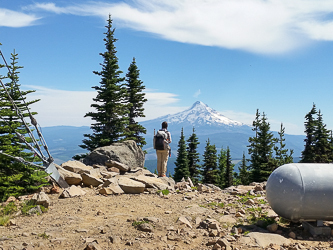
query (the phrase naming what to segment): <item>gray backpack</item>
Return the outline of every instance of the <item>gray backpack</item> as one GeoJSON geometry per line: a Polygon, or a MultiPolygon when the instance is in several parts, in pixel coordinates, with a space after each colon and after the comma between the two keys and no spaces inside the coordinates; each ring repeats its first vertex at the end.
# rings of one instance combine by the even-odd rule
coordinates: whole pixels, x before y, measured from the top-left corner
{"type": "Polygon", "coordinates": [[[154,138],[153,145],[154,143],[154,149],[159,150],[163,150],[167,149],[167,143],[166,141],[168,136],[167,135],[166,131],[162,130],[158,130],[154,138]]]}

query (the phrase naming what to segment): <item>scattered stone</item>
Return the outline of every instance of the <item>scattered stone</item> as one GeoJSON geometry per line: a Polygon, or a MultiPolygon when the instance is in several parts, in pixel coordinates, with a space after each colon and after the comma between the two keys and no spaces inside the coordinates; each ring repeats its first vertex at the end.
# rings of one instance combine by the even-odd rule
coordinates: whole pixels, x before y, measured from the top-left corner
{"type": "Polygon", "coordinates": [[[77,174],[67,170],[57,165],[56,166],[61,177],[70,185],[78,185],[82,182],[82,178],[80,174],[77,174]]]}
{"type": "Polygon", "coordinates": [[[94,169],[92,168],[94,167],[88,166],[79,161],[71,160],[61,164],[61,167],[65,169],[74,173],[80,174],[85,173],[90,174],[90,171],[94,169]]]}
{"type": "MultiPolygon", "coordinates": [[[[260,247],[267,247],[271,244],[283,245],[284,244],[288,245],[290,244],[290,240],[280,235],[276,234],[266,233],[254,232],[250,232],[247,236],[254,240],[260,247]]],[[[248,237],[243,237],[243,239],[246,238],[248,237]]]]}
{"type": "Polygon", "coordinates": [[[50,199],[47,194],[44,193],[46,192],[42,192],[38,193],[35,193],[32,198],[32,199],[35,203],[37,205],[41,205],[45,207],[46,208],[48,208],[49,207],[51,202],[50,199]]]}
{"type": "Polygon", "coordinates": [[[296,238],[296,234],[294,232],[290,232],[288,235],[290,238],[295,239],[296,238]]]}
{"type": "Polygon", "coordinates": [[[137,228],[139,230],[145,232],[153,232],[154,228],[151,224],[147,223],[141,223],[143,224],[139,224],[137,228]]]}
{"type": "Polygon", "coordinates": [[[97,244],[96,242],[91,242],[93,243],[88,243],[85,249],[86,250],[101,250],[101,249],[97,244]]]}
{"type": "Polygon", "coordinates": [[[144,183],[146,188],[154,188],[158,190],[162,190],[169,189],[169,186],[160,178],[154,178],[143,175],[139,175],[132,178],[132,179],[136,181],[144,183]]]}
{"type": "Polygon", "coordinates": [[[193,183],[190,177],[188,177],[187,181],[189,184],[189,185],[191,188],[194,187],[193,183]]]}
{"type": "Polygon", "coordinates": [[[182,223],[183,224],[184,224],[190,228],[192,228],[192,226],[190,222],[183,216],[182,216],[178,218],[178,221],[182,223]]]}
{"type": "Polygon", "coordinates": [[[130,169],[130,167],[126,165],[116,161],[110,160],[109,160],[105,162],[105,165],[110,168],[113,168],[111,167],[119,169],[120,173],[123,172],[128,172],[130,169]]]}
{"type": "Polygon", "coordinates": [[[118,236],[113,235],[109,237],[111,243],[116,244],[122,243],[121,242],[121,238],[118,236]]]}
{"type": "Polygon", "coordinates": [[[217,240],[216,244],[220,245],[223,249],[224,246],[225,250],[231,250],[231,247],[229,242],[224,238],[221,238],[217,240]]]}
{"type": "Polygon", "coordinates": [[[274,224],[271,224],[267,226],[267,230],[272,233],[276,232],[278,230],[278,226],[277,223],[272,223],[274,224]]]}
{"type": "Polygon", "coordinates": [[[16,202],[17,200],[14,196],[10,196],[6,201],[6,203],[12,202],[16,202]]]}
{"type": "MultiPolygon", "coordinates": [[[[8,222],[8,226],[17,226],[16,221],[14,219],[10,219],[8,222]]],[[[0,240],[1,242],[1,237],[0,240]]]]}
{"type": "Polygon", "coordinates": [[[118,181],[118,183],[120,187],[125,193],[130,194],[136,194],[143,193],[146,185],[141,182],[136,181],[132,180],[129,178],[122,176],[121,176],[118,181]]]}
{"type": "Polygon", "coordinates": [[[43,213],[39,205],[37,205],[37,206],[32,208],[27,212],[29,215],[36,214],[42,214],[43,213]]]}
{"type": "Polygon", "coordinates": [[[105,195],[109,195],[113,194],[113,193],[112,189],[111,189],[107,187],[103,187],[105,188],[101,188],[99,191],[100,194],[105,195]]]}
{"type": "Polygon", "coordinates": [[[83,184],[86,186],[91,186],[96,187],[104,183],[103,182],[103,181],[89,174],[84,173],[82,174],[81,175],[83,184]]]}
{"type": "Polygon", "coordinates": [[[86,192],[79,187],[78,187],[74,185],[73,185],[68,188],[63,190],[62,194],[60,196],[63,198],[71,198],[73,197],[82,196],[86,194],[86,192]]]}

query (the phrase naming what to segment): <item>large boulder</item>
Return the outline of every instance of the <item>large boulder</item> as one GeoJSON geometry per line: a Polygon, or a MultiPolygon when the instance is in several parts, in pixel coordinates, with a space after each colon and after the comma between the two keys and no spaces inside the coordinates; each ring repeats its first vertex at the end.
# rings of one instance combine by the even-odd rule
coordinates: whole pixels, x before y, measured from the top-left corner
{"type": "Polygon", "coordinates": [[[83,163],[91,166],[95,164],[105,165],[105,162],[111,161],[115,161],[126,165],[130,168],[134,168],[138,167],[143,168],[144,166],[144,162],[145,156],[141,148],[137,145],[135,141],[131,140],[118,143],[114,143],[108,146],[97,148],[90,153],[83,159],[83,163]]]}

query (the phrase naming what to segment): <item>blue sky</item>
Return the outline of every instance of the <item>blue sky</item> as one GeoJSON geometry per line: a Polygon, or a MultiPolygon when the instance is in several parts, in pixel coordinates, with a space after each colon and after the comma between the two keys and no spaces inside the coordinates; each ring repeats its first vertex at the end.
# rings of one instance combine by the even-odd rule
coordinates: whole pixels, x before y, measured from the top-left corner
{"type": "Polygon", "coordinates": [[[99,78],[91,72],[99,70],[102,57],[98,54],[105,51],[103,39],[107,17],[111,14],[115,31],[117,54],[120,68],[125,74],[134,56],[140,71],[140,78],[146,87],[148,101],[145,106],[146,120],[184,110],[199,100],[230,118],[248,124],[252,123],[257,108],[266,114],[273,130],[278,130],[282,121],[288,134],[304,134],[304,115],[311,110],[313,102],[320,109],[328,129],[333,129],[332,91],[333,87],[333,1],[297,0],[138,0],[112,1],[42,1],[17,0],[0,2],[0,48],[8,61],[13,50],[19,55],[19,65],[24,66],[20,74],[20,83],[23,89],[33,89],[37,91],[29,97],[42,99],[31,107],[40,114],[36,118],[41,126],[69,125],[76,126],[90,125],[90,120],[83,117],[89,110],[95,93],[91,87],[99,84],[99,78]]]}

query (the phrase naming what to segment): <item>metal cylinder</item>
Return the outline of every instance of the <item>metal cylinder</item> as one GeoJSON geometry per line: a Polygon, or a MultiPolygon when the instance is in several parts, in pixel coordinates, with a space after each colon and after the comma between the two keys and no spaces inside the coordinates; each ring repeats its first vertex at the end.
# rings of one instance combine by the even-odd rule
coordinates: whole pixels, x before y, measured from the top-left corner
{"type": "Polygon", "coordinates": [[[283,165],[274,170],[267,180],[266,191],[267,199],[272,209],[280,216],[295,222],[300,221],[311,221],[320,220],[329,221],[333,220],[333,164],[307,163],[294,163],[283,165]]]}

